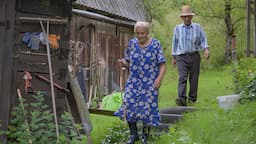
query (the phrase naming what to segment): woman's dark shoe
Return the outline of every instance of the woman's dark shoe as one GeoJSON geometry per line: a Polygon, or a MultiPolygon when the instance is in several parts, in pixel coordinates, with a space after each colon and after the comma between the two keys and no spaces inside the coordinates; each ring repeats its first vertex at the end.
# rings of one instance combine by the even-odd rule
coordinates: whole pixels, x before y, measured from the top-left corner
{"type": "Polygon", "coordinates": [[[137,140],[138,142],[139,138],[138,135],[130,135],[129,139],[127,143],[128,144],[134,144],[137,140]]]}
{"type": "Polygon", "coordinates": [[[147,144],[147,134],[142,134],[142,144],[147,144]]]}

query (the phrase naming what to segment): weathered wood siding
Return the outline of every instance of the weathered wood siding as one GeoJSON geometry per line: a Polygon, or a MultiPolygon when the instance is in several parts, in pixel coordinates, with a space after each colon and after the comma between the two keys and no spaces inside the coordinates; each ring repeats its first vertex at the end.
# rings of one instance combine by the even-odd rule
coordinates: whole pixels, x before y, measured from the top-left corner
{"type": "Polygon", "coordinates": [[[124,54],[124,51],[128,44],[129,39],[133,36],[133,27],[125,27],[93,20],[77,15],[73,15],[71,22],[71,40],[75,42],[81,41],[80,42],[84,43],[85,47],[83,51],[83,54],[80,58],[79,63],[87,72],[86,89],[87,97],[100,98],[100,97],[111,93],[116,90],[119,90],[124,84],[127,74],[121,74],[121,68],[116,64],[118,58],[123,58],[124,54]]]}
{"type": "MultiPolygon", "coordinates": [[[[50,84],[47,82],[37,77],[36,74],[39,74],[49,79],[49,70],[46,50],[46,46],[40,44],[39,49],[37,50],[31,50],[22,40],[25,32],[42,32],[39,19],[51,19],[49,27],[49,34],[56,34],[60,36],[59,45],[59,49],[55,50],[51,49],[51,55],[54,81],[65,88],[67,87],[67,63],[69,48],[69,22],[68,20],[71,13],[71,4],[67,1],[63,2],[58,0],[46,0],[42,1],[24,0],[18,0],[16,1],[12,0],[5,3],[1,9],[1,12],[6,11],[0,15],[3,16],[7,15],[7,17],[13,19],[10,23],[10,29],[12,33],[8,32],[8,30],[4,31],[5,36],[4,39],[6,42],[3,50],[1,46],[1,66],[3,66],[0,71],[1,85],[0,87],[4,97],[0,105],[6,113],[0,113],[0,114],[4,114],[9,118],[10,111],[8,108],[12,107],[16,103],[17,95],[16,90],[20,89],[24,98],[26,98],[28,103],[33,101],[32,93],[25,94],[24,71],[29,71],[33,79],[31,80],[32,88],[28,91],[46,91],[45,99],[52,109],[52,106],[50,84]],[[5,5],[11,5],[13,2],[13,8],[9,6],[9,7],[5,5]],[[14,9],[15,5],[14,2],[16,2],[16,9],[14,9]],[[62,11],[68,9],[70,11],[62,11]],[[4,13],[8,11],[8,15],[4,13]],[[26,52],[32,52],[27,54],[26,52]],[[44,55],[37,55],[42,54],[44,55]]],[[[55,88],[56,105],[58,114],[62,113],[66,109],[64,97],[66,93],[59,89],[55,88]]],[[[42,20],[43,24],[46,30],[46,21],[42,20]]],[[[5,119],[4,124],[8,124],[8,119],[5,119]]]]}
{"type": "MultiPolygon", "coordinates": [[[[13,100],[12,98],[13,94],[11,90],[13,88],[11,88],[13,81],[13,72],[12,67],[13,63],[12,59],[13,53],[12,54],[13,42],[14,23],[15,21],[15,0],[1,0],[0,3],[0,118],[3,129],[6,129],[8,124],[11,105],[13,100]]],[[[0,137],[0,142],[4,141],[4,137],[0,137]]]]}

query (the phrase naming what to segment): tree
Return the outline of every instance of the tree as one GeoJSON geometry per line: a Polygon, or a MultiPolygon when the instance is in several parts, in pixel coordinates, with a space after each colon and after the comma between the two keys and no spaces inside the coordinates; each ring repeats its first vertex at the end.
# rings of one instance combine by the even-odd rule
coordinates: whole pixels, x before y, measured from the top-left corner
{"type": "Polygon", "coordinates": [[[239,30],[239,26],[241,25],[241,21],[245,19],[246,18],[245,13],[245,0],[144,0],[146,6],[152,18],[157,20],[160,24],[162,21],[167,13],[172,11],[174,9],[180,9],[181,6],[185,4],[191,5],[196,15],[201,17],[206,18],[213,20],[214,19],[223,20],[225,24],[226,45],[224,50],[225,54],[225,58],[224,59],[225,63],[230,63],[231,61],[232,48],[231,47],[232,42],[232,38],[235,34],[236,31],[239,30]]]}
{"type": "Polygon", "coordinates": [[[245,19],[245,1],[243,0],[200,0],[202,1],[196,0],[192,0],[191,5],[196,9],[194,9],[197,14],[203,17],[208,17],[212,18],[223,19],[225,22],[226,30],[225,32],[226,38],[225,57],[224,59],[226,64],[231,62],[232,47],[231,49],[232,43],[232,38],[235,34],[235,32],[238,28],[240,24],[241,21],[245,19]]]}

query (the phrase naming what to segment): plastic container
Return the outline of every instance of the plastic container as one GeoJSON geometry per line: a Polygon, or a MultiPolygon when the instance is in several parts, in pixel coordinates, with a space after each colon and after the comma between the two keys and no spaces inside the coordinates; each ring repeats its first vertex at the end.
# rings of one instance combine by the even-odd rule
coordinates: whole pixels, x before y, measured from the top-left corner
{"type": "Polygon", "coordinates": [[[234,106],[238,101],[240,97],[240,95],[236,94],[232,95],[221,96],[217,97],[218,102],[220,107],[221,108],[225,110],[228,110],[233,108],[234,106]]]}

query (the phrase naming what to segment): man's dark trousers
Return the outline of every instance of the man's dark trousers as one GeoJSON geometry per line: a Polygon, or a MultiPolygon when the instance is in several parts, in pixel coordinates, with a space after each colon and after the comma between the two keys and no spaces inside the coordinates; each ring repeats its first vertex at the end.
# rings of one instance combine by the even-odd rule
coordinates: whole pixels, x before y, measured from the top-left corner
{"type": "Polygon", "coordinates": [[[198,82],[199,75],[200,71],[200,66],[201,58],[199,53],[197,52],[193,52],[195,53],[189,53],[176,56],[176,60],[178,67],[179,78],[178,87],[178,96],[180,100],[185,100],[186,102],[187,95],[186,97],[187,80],[189,77],[189,82],[190,86],[189,93],[188,97],[190,102],[196,102],[197,98],[198,82]]]}

